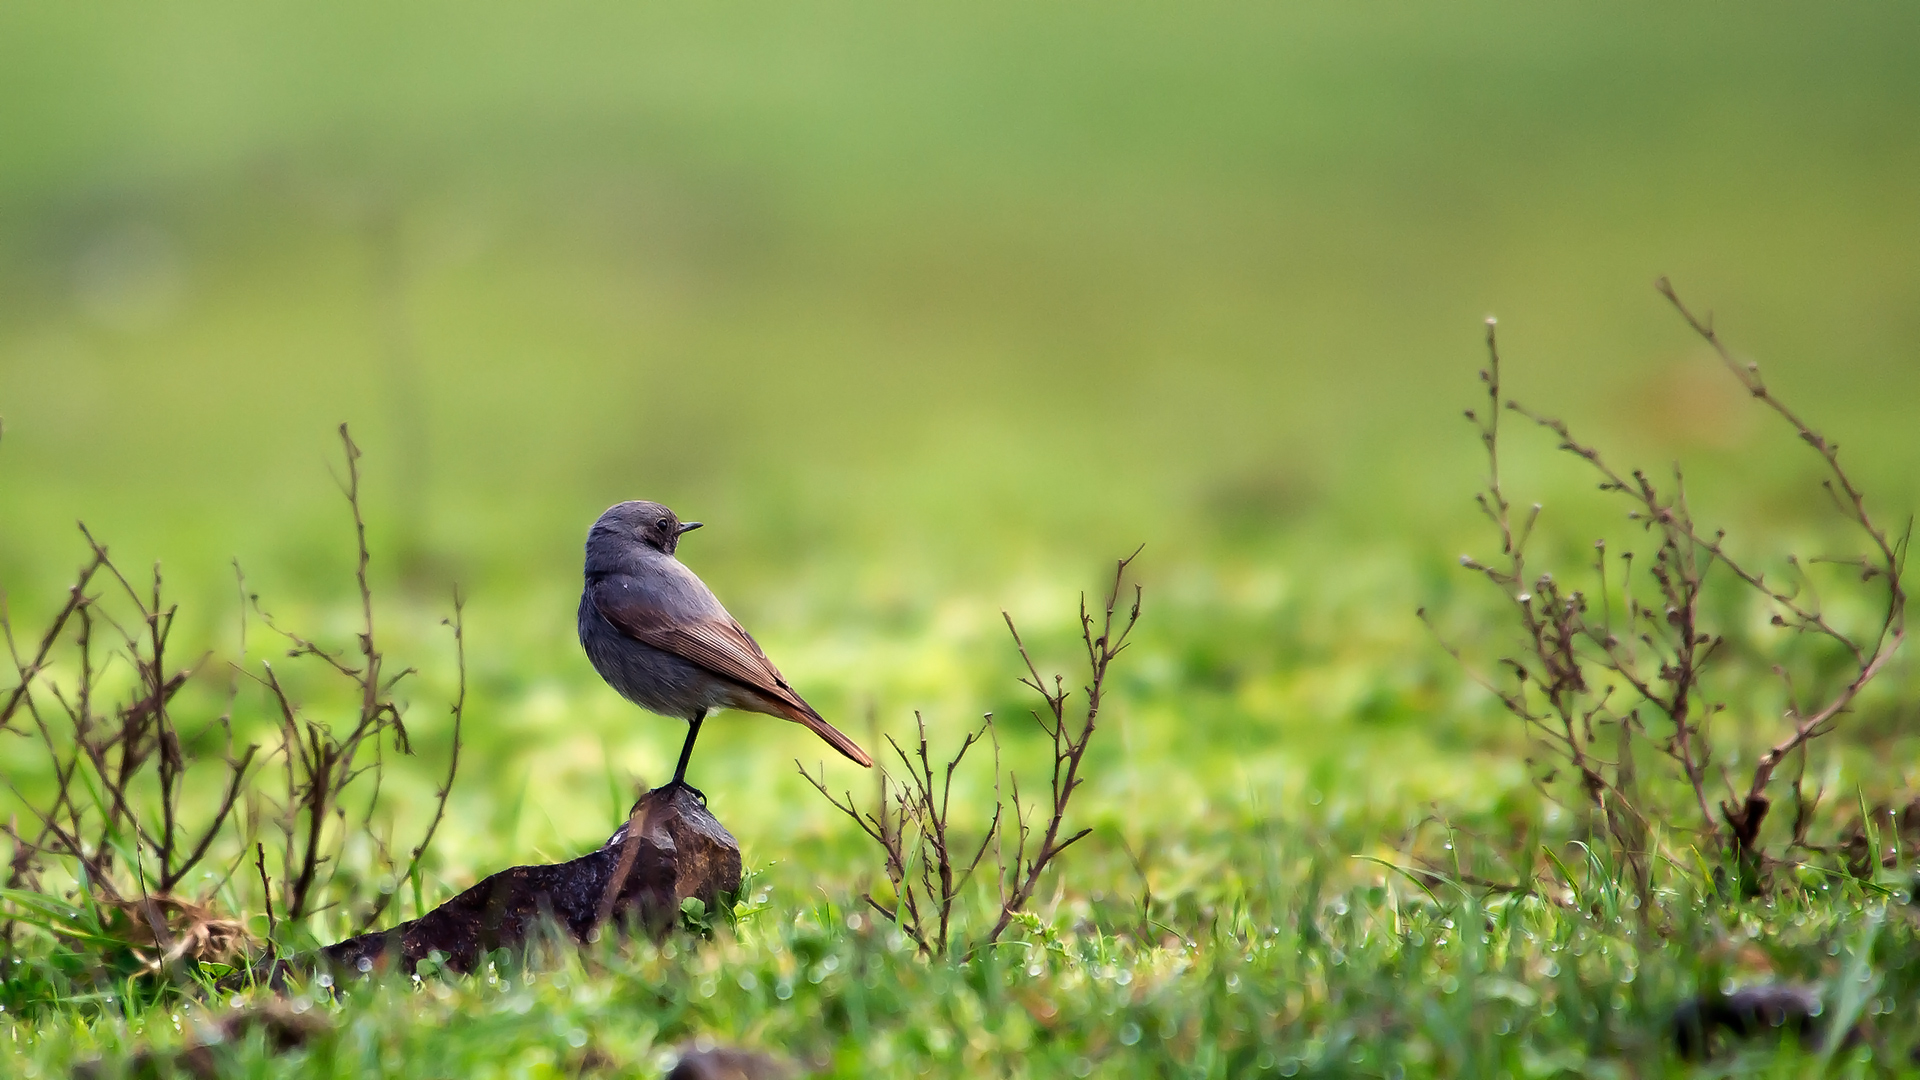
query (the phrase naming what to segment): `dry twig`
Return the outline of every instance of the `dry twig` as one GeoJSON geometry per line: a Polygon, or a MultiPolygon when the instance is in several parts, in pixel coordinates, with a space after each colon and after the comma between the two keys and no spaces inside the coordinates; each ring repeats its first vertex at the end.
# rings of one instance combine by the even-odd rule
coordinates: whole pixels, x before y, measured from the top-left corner
{"type": "MultiPolygon", "coordinates": [[[[451,619],[460,680],[452,707],[453,746],[432,819],[404,862],[392,856],[373,829],[383,814],[379,783],[386,748],[411,752],[394,689],[412,668],[389,674],[375,639],[366,527],[360,504],[359,451],[343,425],[340,433],[349,468],[343,487],[355,526],[360,627],[356,661],[265,620],[292,644],[291,657],[314,657],[353,688],[352,722],[340,731],[304,715],[273,665],[263,664],[257,676],[277,717],[278,743],[267,750],[235,738],[235,684],[219,716],[183,726],[174,713],[176,698],[204,665],[204,657],[182,665],[170,648],[177,608],[164,600],[158,567],[144,587],[124,574],[105,546],[81,526],[90,552],[63,604],[31,647],[23,649],[1,604],[0,629],[17,681],[0,692],[0,736],[22,740],[40,760],[9,749],[0,778],[28,819],[0,825],[11,848],[4,881],[15,915],[42,890],[78,887],[94,906],[144,918],[145,928],[122,942],[137,955],[197,956],[240,931],[180,894],[212,863],[202,895],[212,894],[252,857],[266,901],[269,931],[341,902],[361,905],[359,881],[415,874],[442,820],[458,765],[466,685],[460,600],[451,619]],[[341,877],[340,855],[349,836],[371,837],[375,857],[370,872],[341,877]],[[254,838],[263,825],[282,834],[281,902],[275,905],[264,846],[254,838]]],[[[368,898],[362,922],[375,921],[391,902],[391,889],[368,898]]]]}
{"type": "Polygon", "coordinates": [[[959,747],[940,767],[934,765],[923,717],[915,712],[918,741],[912,752],[888,737],[903,772],[899,778],[883,770],[875,808],[862,812],[849,792],[836,798],[826,786],[824,771],[816,777],[800,766],[801,775],[880,847],[894,900],[891,907],[869,894],[863,898],[874,912],[898,926],[926,956],[948,954],[957,902],[990,850],[996,852],[996,910],[993,924],[975,943],[975,949],[993,944],[1028,907],[1046,870],[1060,854],[1092,831],[1088,828],[1064,835],[1066,814],[1073,794],[1083,782],[1081,768],[1102,709],[1109,665],[1124,649],[1140,614],[1140,590],[1136,584],[1130,610],[1116,618],[1126,573],[1139,550],[1116,563],[1112,585],[1097,620],[1082,597],[1080,617],[1089,670],[1085,708],[1070,718],[1063,676],[1043,679],[1011,617],[1002,613],[1027,672],[1020,681],[1041,695],[1046,709],[1032,714],[1052,741],[1052,765],[1043,827],[1027,820],[1037,805],[1022,800],[1017,775],[1001,772],[998,735],[992,716],[964,736],[959,747]],[[987,825],[977,840],[962,839],[953,827],[949,804],[954,778],[969,750],[982,741],[993,742],[996,799],[987,825]]]}
{"type": "MultiPolygon", "coordinates": [[[[1837,447],[1771,394],[1756,364],[1736,361],[1706,318],[1695,316],[1663,278],[1657,287],[1749,393],[1780,417],[1822,457],[1828,476],[1822,483],[1843,515],[1870,542],[1867,556],[1835,561],[1858,568],[1860,585],[1884,588],[1875,625],[1867,633],[1845,630],[1822,610],[1800,559],[1788,557],[1803,581],[1785,588],[1728,552],[1723,531],[1709,533],[1697,524],[1677,465],[1669,485],[1641,471],[1617,471],[1594,446],[1579,441],[1565,423],[1502,398],[1496,325],[1487,321],[1486,411],[1468,411],[1488,456],[1489,479],[1477,501],[1497,531],[1502,557],[1494,563],[1463,556],[1462,564],[1497,586],[1511,600],[1524,647],[1499,659],[1512,682],[1478,677],[1575,776],[1628,860],[1644,895],[1648,811],[1637,805],[1633,743],[1657,717],[1660,749],[1672,760],[1691,791],[1702,831],[1728,841],[1743,871],[1758,868],[1761,856],[1758,834],[1770,804],[1767,790],[1782,760],[1834,726],[1904,641],[1904,561],[1911,528],[1894,538],[1869,515],[1864,494],[1840,464],[1837,447]],[[1725,706],[1705,696],[1704,679],[1737,646],[1707,625],[1707,591],[1714,580],[1739,582],[1773,609],[1772,624],[1795,635],[1833,642],[1851,658],[1849,672],[1814,705],[1806,707],[1784,666],[1772,665],[1786,683],[1788,731],[1760,756],[1744,786],[1728,785],[1717,816],[1711,808],[1712,720],[1725,706]],[[1501,484],[1499,417],[1511,410],[1554,434],[1559,449],[1582,460],[1600,476],[1599,488],[1631,503],[1629,517],[1651,536],[1652,552],[1638,571],[1632,549],[1619,553],[1617,582],[1609,573],[1609,542],[1595,543],[1594,579],[1597,601],[1526,565],[1526,546],[1541,509],[1539,505],[1517,526],[1501,484]],[[1613,747],[1599,741],[1610,731],[1613,747]]],[[[1805,840],[1804,798],[1793,830],[1796,844],[1805,840]]]]}

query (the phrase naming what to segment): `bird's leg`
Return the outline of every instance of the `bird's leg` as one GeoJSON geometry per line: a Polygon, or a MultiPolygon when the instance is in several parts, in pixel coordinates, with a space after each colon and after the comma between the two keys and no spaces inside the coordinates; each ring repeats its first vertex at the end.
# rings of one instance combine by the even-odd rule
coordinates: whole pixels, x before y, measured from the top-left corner
{"type": "Polygon", "coordinates": [[[705,711],[703,710],[689,720],[689,731],[680,754],[675,773],[668,786],[685,788],[699,798],[703,806],[706,801],[704,793],[686,783],[684,778],[690,761],[691,754],[704,719],[705,711]]]}

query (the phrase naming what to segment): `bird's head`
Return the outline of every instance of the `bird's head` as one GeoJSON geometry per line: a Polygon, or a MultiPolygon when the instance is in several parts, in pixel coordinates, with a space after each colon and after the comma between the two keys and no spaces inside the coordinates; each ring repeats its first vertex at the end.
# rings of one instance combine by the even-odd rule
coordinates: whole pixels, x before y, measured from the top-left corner
{"type": "Polygon", "coordinates": [[[612,541],[627,540],[636,541],[668,555],[674,554],[680,536],[702,526],[701,522],[683,522],[669,509],[659,503],[635,500],[620,503],[606,510],[595,523],[589,534],[589,547],[602,538],[612,541]]]}

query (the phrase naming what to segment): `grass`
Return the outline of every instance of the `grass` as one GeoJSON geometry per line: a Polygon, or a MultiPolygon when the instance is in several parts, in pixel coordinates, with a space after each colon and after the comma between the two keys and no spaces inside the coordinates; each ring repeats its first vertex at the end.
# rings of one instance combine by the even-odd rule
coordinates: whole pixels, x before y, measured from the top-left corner
{"type": "MultiPolygon", "coordinates": [[[[352,538],[323,466],[343,418],[365,444],[381,634],[421,675],[404,696],[420,756],[396,763],[388,796],[403,841],[428,812],[448,741],[450,585],[463,585],[472,694],[463,771],[410,915],[501,865],[569,857],[606,837],[636,782],[670,768],[679,728],[638,715],[594,678],[571,635],[581,535],[605,504],[644,495],[709,523],[682,551],[821,711],[869,745],[922,710],[940,738],[996,712],[1016,766],[1043,763],[999,612],[1015,616],[1045,669],[1072,663],[1074,596],[1140,540],[1147,609],[1073,815],[1096,833],[1069,853],[1018,940],[961,966],[923,963],[857,911],[876,859],[791,768],[823,756],[797,727],[726,715],[707,727],[694,775],[755,866],[765,905],[703,946],[605,948],[475,978],[303,993],[334,1031],[290,1056],[237,1047],[232,1075],[523,1075],[651,1068],[692,1039],[763,1044],[842,1075],[1682,1075],[1665,1037],[1671,1008],[1693,993],[1775,977],[1820,983],[1832,1008],[1881,1016],[1875,1070],[1904,1061],[1916,958],[1903,855],[1872,882],[1809,876],[1762,900],[1719,899],[1697,865],[1669,867],[1663,932],[1611,907],[1606,868],[1581,862],[1582,823],[1532,789],[1524,742],[1413,617],[1425,605],[1451,634],[1485,626],[1485,599],[1454,559],[1485,544],[1469,501],[1482,465],[1458,409],[1474,404],[1481,318],[1498,312],[1515,391],[1638,466],[1686,460],[1696,511],[1769,558],[1830,543],[1799,447],[1781,446],[1648,287],[1666,272],[1845,452],[1890,520],[1920,501],[1912,368],[1920,79],[1907,7],[1605,10],[1209,4],[1183,11],[986,4],[964,16],[848,2],[805,15],[742,2],[676,12],[582,5],[567,15],[364,7],[321,14],[213,3],[104,20],[32,5],[0,12],[0,102],[0,190],[0,581],[20,626],[60,603],[84,518],[129,567],[159,559],[181,604],[180,650],[257,663],[280,652],[256,624],[242,643],[230,557],[277,617],[346,648],[353,632],[352,538]],[[1524,896],[1448,883],[1537,878],[1524,896]]],[[[2,1073],[63,1075],[74,1061],[171,1041],[226,999],[93,997],[13,971],[2,1073]]],[[[1830,795],[1822,840],[1914,789],[1911,660],[1807,764],[1830,795]]],[[[1550,504],[1541,553],[1576,561],[1613,512],[1539,442],[1512,461],[1514,498],[1550,504]]],[[[1815,1056],[1754,1050],[1724,1068],[1812,1074],[1815,1056]]],[[[261,935],[266,919],[241,880],[214,897],[261,935]]],[[[216,710],[227,686],[216,662],[181,705],[216,710]]],[[[300,688],[315,716],[342,718],[352,706],[317,684],[300,688]]],[[[261,723],[269,703],[243,688],[238,722],[261,723]]],[[[302,930],[324,941],[347,928],[326,914],[302,930]]]]}
{"type": "MultiPolygon", "coordinates": [[[[855,899],[878,878],[877,857],[776,762],[765,727],[738,719],[699,758],[716,811],[741,835],[755,877],[733,918],[716,918],[712,937],[507,957],[482,976],[296,987],[294,1005],[326,1016],[328,1030],[293,1052],[273,1052],[257,1034],[219,1051],[223,1075],[597,1075],[662,1069],[680,1048],[711,1042],[769,1047],[831,1075],[1698,1075],[1672,1051],[1672,1011],[1693,996],[1778,979],[1822,987],[1832,1014],[1870,1020],[1878,1040],[1837,1051],[1745,1047],[1709,1068],[1785,1076],[1872,1072],[1904,1060],[1920,947],[1906,899],[1912,852],[1866,881],[1808,871],[1749,901],[1712,892],[1714,854],[1670,836],[1668,849],[1703,861],[1660,868],[1657,918],[1645,924],[1602,849],[1586,850],[1580,823],[1529,789],[1516,740],[1470,707],[1438,648],[1386,641],[1416,661],[1393,687],[1340,688],[1341,643],[1368,642],[1352,621],[1297,619],[1299,639],[1274,647],[1273,669],[1220,670],[1259,652],[1234,647],[1282,612],[1278,589],[1240,588],[1266,602],[1241,609],[1188,582],[1149,593],[1141,647],[1115,667],[1117,714],[1095,743],[1077,819],[1096,833],[1065,857],[1029,919],[1004,944],[961,961],[926,961],[855,899]],[[1263,699],[1340,701],[1344,720],[1237,733],[1222,723],[1263,699]],[[1398,718],[1416,706],[1444,719],[1422,732],[1398,718]]],[[[519,749],[525,730],[481,725],[455,805],[424,899],[429,905],[514,851],[556,859],[594,843],[621,813],[625,777],[592,784],[584,768],[533,804],[525,789],[558,752],[519,749]],[[518,754],[527,759],[500,784],[488,771],[518,754]]],[[[64,1075],[76,1062],[176,1046],[199,1025],[262,994],[160,993],[146,982],[85,994],[80,982],[32,987],[49,954],[29,952],[9,976],[13,1074],[64,1075]]],[[[1874,745],[1866,736],[1824,758],[1835,787],[1898,783],[1885,769],[1848,765],[1874,745]]],[[[1071,627],[1035,616],[1026,633],[1042,658],[1070,657],[1071,627]]],[[[431,785],[431,720],[415,718],[424,760],[412,789],[401,783],[398,816],[431,785]]],[[[1032,767],[1042,747],[1007,724],[1011,760],[1032,767]]],[[[265,931],[242,883],[220,896],[265,931]]],[[[989,685],[980,698],[1011,718],[1023,701],[989,685]]],[[[345,933],[344,917],[319,916],[309,930],[320,941],[345,933]]],[[[982,778],[962,774],[962,807],[978,808],[982,778]]]]}
{"type": "MultiPolygon", "coordinates": [[[[1412,1075],[1695,1075],[1671,1050],[1670,1014],[1681,999],[1762,976],[1827,982],[1833,1023],[1876,1022],[1880,1043],[1839,1050],[1745,1051],[1715,1069],[1768,1075],[1869,1074],[1868,1060],[1904,1061],[1918,949],[1911,918],[1881,891],[1842,881],[1753,906],[1668,895],[1682,915],[1655,935],[1629,910],[1604,863],[1575,864],[1535,895],[1488,898],[1441,876],[1410,890],[1396,873],[1387,883],[1357,884],[1339,839],[1246,818],[1182,837],[1194,851],[1162,870],[1191,882],[1163,896],[1145,933],[1133,897],[1070,895],[1024,938],[958,963],[929,962],[866,914],[774,885],[717,940],[560,951],[524,965],[506,958],[483,975],[298,989],[293,1008],[321,1010],[332,1029],[294,1053],[271,1054],[257,1037],[222,1049],[223,1076],[343,1076],[401,1072],[482,1077],[619,1074],[665,1068],[677,1049],[705,1041],[775,1048],[831,1075],[1177,1076],[1412,1075]]],[[[218,1010],[243,1007],[239,999],[178,1002],[83,1023],[44,1023],[16,1047],[14,1075],[62,1075],[75,1061],[173,1045],[218,1010]]],[[[1112,881],[1082,864],[1079,881],[1112,881]]]]}

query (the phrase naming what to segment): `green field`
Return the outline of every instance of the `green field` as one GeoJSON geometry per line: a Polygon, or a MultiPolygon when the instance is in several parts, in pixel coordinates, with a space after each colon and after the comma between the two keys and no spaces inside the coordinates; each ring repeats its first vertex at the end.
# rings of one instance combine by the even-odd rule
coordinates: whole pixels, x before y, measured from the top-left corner
{"type": "MultiPolygon", "coordinates": [[[[920,713],[946,743],[991,709],[1015,768],[1045,766],[1000,612],[1030,631],[1043,666],[1073,673],[1075,600],[1139,543],[1145,610],[1073,814],[1095,833],[1067,856],[1022,943],[964,965],[924,961],[856,915],[876,857],[792,769],[826,753],[799,727],[732,714],[707,727],[693,775],[756,869],[766,906],[701,948],[611,950],[487,978],[352,993],[323,1044],[289,1056],[245,1049],[231,1075],[552,1075],[649,1069],[697,1037],[775,1047],[835,1075],[1665,1075],[1670,1010],[1696,992],[1773,977],[1819,981],[1837,1014],[1913,1018],[1920,938],[1892,893],[1912,865],[1742,902],[1709,896],[1713,850],[1664,877],[1665,938],[1625,914],[1605,856],[1578,863],[1582,827],[1535,791],[1520,730],[1435,642],[1417,607],[1483,658],[1503,646],[1490,593],[1456,564],[1496,546],[1472,503],[1485,463],[1460,410],[1476,404],[1484,318],[1498,315],[1510,389],[1635,466],[1685,462],[1694,509],[1758,561],[1853,551],[1818,489],[1818,460],[1751,402],[1651,286],[1663,274],[1824,433],[1895,528],[1920,501],[1920,18],[1910,6],[1066,5],[726,4],[693,8],[213,5],[94,12],[37,3],[0,10],[0,577],[23,639],[60,605],[90,527],[130,572],[158,561],[181,611],[176,651],[217,657],[183,699],[216,712],[243,644],[234,561],[266,609],[339,648],[355,627],[351,524],[334,480],[342,420],[365,449],[372,575],[386,647],[422,673],[403,693],[420,755],[394,764],[388,800],[398,836],[415,836],[448,751],[452,650],[439,621],[463,592],[470,684],[463,763],[423,887],[429,904],[501,866],[571,857],[605,838],[639,783],[667,776],[682,728],[629,707],[595,677],[573,637],[582,538],[608,503],[652,497],[707,525],[681,551],[814,704],[871,748],[920,713]],[[1530,878],[1544,842],[1577,877],[1514,896],[1411,879],[1370,860],[1465,852],[1455,880],[1530,878]]],[[[1915,668],[1903,656],[1807,769],[1828,784],[1827,842],[1869,806],[1905,804],[1915,783],[1915,668]]],[[[175,1038],[176,1001],[126,1009],[123,994],[10,1018],[2,1074],[61,1075],[73,1060],[175,1038]]],[[[1544,436],[1514,428],[1508,464],[1515,501],[1546,503],[1539,545],[1573,564],[1619,514],[1544,436]]],[[[1721,730],[1729,764],[1774,730],[1757,710],[1721,730]]],[[[251,688],[235,704],[243,733],[267,722],[268,701],[251,688]]],[[[252,664],[283,652],[255,620],[243,648],[252,664]]],[[[1785,1053],[1745,1061],[1797,1076],[1822,1064],[1785,1053]]],[[[216,898],[266,930],[244,882],[216,898]]],[[[1671,850],[1691,850],[1693,818],[1671,822],[1671,850]]],[[[870,784],[844,761],[826,764],[835,785],[870,784]]],[[[46,778],[14,763],[4,778],[29,792],[46,778]]],[[[303,683],[318,716],[347,706],[303,683]]],[[[969,814],[991,792],[965,777],[969,814]]]]}

